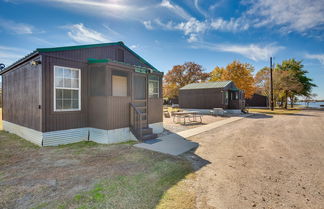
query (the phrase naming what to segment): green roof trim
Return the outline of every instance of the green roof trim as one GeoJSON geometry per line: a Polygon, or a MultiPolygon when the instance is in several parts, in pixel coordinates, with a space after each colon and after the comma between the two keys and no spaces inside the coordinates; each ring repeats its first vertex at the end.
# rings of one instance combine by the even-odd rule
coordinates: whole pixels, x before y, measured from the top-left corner
{"type": "Polygon", "coordinates": [[[43,52],[50,52],[63,51],[72,50],[88,48],[99,47],[107,46],[116,45],[124,46],[124,43],[120,41],[121,42],[113,42],[109,43],[95,44],[82,45],[70,46],[59,47],[49,48],[37,48],[36,51],[43,52]]]}
{"type": "Polygon", "coordinates": [[[237,88],[233,88],[229,89],[232,91],[241,91],[237,88]]]}
{"type": "Polygon", "coordinates": [[[195,83],[189,84],[181,88],[180,89],[180,90],[197,89],[207,89],[220,88],[224,88],[232,82],[233,81],[221,81],[217,82],[213,82],[199,83],[195,83]]]}
{"type": "Polygon", "coordinates": [[[146,73],[150,72],[146,69],[138,66],[135,67],[135,72],[142,73],[146,74],[146,73]]]}
{"type": "Polygon", "coordinates": [[[89,58],[87,59],[89,64],[94,63],[106,63],[110,61],[107,59],[99,59],[89,58]]]}

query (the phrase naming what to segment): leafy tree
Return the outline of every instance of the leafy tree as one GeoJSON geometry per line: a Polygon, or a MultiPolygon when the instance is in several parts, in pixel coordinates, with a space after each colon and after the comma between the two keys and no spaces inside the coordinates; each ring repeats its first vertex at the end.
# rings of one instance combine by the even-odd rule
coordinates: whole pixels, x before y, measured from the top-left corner
{"type": "Polygon", "coordinates": [[[241,63],[238,61],[233,61],[233,62],[228,65],[227,65],[225,69],[223,68],[216,67],[210,74],[210,81],[222,81],[229,80],[233,81],[238,88],[244,90],[245,92],[245,97],[247,98],[251,98],[256,90],[255,83],[252,73],[254,70],[253,66],[247,63],[241,63]]]}
{"type": "Polygon", "coordinates": [[[171,98],[175,98],[178,94],[178,89],[176,85],[177,84],[171,83],[169,84],[164,84],[163,87],[163,93],[164,97],[171,98]]]}
{"type": "Polygon", "coordinates": [[[256,93],[266,96],[270,97],[270,68],[268,67],[264,67],[256,73],[255,77],[256,93]]]}
{"type": "Polygon", "coordinates": [[[285,105],[286,110],[287,109],[288,103],[288,97],[295,94],[296,92],[300,92],[303,88],[302,84],[299,81],[295,76],[295,72],[288,70],[284,71],[277,68],[274,71],[274,87],[276,90],[277,98],[279,97],[281,100],[281,106],[285,105]]]}
{"type": "Polygon", "coordinates": [[[307,96],[311,94],[312,88],[317,86],[313,82],[312,84],[312,79],[307,77],[307,75],[308,71],[303,69],[305,67],[304,66],[301,61],[297,61],[294,59],[283,60],[282,64],[278,64],[277,67],[279,70],[286,71],[290,71],[292,76],[299,82],[302,87],[301,88],[297,88],[293,90],[287,95],[286,96],[290,98],[291,103],[291,107],[293,107],[293,100],[294,102],[296,96],[307,96]]]}
{"type": "Polygon", "coordinates": [[[165,86],[166,90],[164,92],[164,97],[171,98],[173,98],[179,94],[179,89],[184,86],[191,83],[195,83],[205,81],[209,77],[209,73],[204,73],[204,70],[201,65],[197,64],[193,62],[187,62],[182,65],[177,65],[172,68],[164,77],[165,86]]]}
{"type": "Polygon", "coordinates": [[[217,65],[211,73],[210,71],[210,77],[209,81],[214,82],[223,80],[222,79],[222,77],[224,73],[225,69],[223,67],[219,67],[217,65]]]}

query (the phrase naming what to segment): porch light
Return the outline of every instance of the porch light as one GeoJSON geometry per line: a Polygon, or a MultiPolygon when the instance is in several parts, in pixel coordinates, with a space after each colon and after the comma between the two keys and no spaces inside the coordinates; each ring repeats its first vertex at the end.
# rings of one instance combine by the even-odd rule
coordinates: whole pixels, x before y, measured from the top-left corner
{"type": "Polygon", "coordinates": [[[36,66],[42,63],[41,62],[40,60],[34,60],[30,62],[31,65],[36,66]]]}

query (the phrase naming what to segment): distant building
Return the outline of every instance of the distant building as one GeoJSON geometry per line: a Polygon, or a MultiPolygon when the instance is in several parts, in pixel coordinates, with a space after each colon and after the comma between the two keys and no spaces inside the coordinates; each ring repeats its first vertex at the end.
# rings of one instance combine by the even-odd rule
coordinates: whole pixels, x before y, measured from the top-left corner
{"type": "Polygon", "coordinates": [[[219,82],[193,83],[180,88],[179,93],[179,106],[182,108],[205,109],[219,108],[228,109],[242,109],[245,105],[244,95],[244,91],[237,88],[232,81],[221,81],[219,82]]]}
{"type": "Polygon", "coordinates": [[[267,107],[269,106],[268,97],[260,94],[254,94],[252,97],[252,98],[244,100],[246,101],[246,106],[253,107],[267,107]]]}

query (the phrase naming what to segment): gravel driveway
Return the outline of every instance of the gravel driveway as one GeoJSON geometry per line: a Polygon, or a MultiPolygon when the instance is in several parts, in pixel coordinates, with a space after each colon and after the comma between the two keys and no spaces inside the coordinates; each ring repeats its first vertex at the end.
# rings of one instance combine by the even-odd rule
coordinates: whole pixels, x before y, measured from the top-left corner
{"type": "Polygon", "coordinates": [[[195,178],[191,179],[188,186],[196,192],[196,207],[201,208],[233,209],[260,208],[297,208],[304,209],[309,208],[320,209],[324,208],[324,111],[304,111],[294,115],[257,115],[204,133],[190,138],[190,140],[200,143],[200,147],[194,153],[210,163],[196,171],[195,178]]]}

